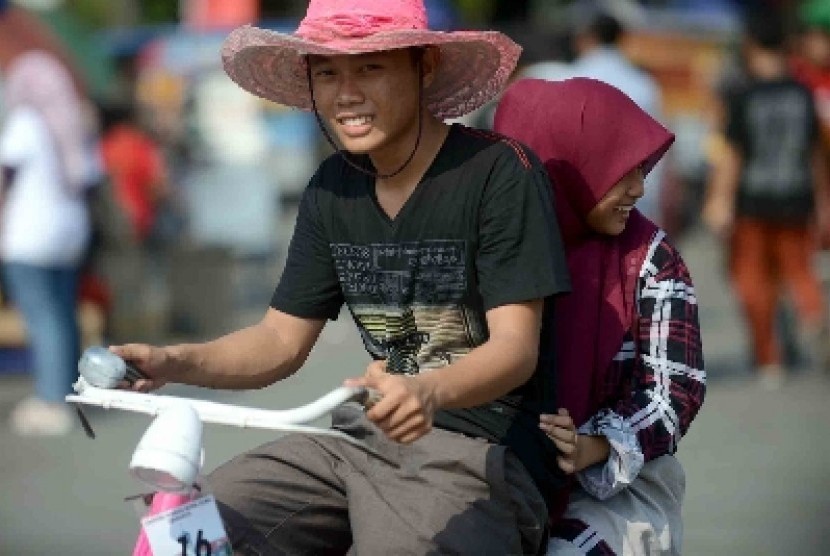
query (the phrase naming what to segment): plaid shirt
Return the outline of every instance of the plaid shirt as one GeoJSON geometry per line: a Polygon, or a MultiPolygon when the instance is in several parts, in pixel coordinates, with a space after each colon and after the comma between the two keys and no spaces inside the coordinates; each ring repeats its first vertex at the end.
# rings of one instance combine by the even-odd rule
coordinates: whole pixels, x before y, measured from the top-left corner
{"type": "Polygon", "coordinates": [[[664,232],[660,231],[654,236],[639,276],[637,298],[639,319],[638,330],[630,331],[614,361],[601,392],[606,406],[579,428],[581,434],[604,435],[610,442],[611,452],[607,462],[589,467],[578,474],[578,479],[585,490],[600,499],[606,499],[623,489],[634,480],[645,462],[676,451],[677,444],[696,415],[704,399],[705,381],[696,296],[688,270],[676,249],[666,240],[664,232]],[[639,336],[635,347],[635,333],[639,336]]]}

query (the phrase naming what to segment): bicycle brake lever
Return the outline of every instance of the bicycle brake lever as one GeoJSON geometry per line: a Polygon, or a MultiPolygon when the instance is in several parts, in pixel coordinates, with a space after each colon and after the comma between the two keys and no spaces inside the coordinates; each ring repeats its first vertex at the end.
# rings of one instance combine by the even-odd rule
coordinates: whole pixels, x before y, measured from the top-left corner
{"type": "Polygon", "coordinates": [[[358,396],[356,399],[363,406],[365,410],[369,410],[377,403],[382,399],[382,394],[378,390],[371,388],[364,388],[362,392],[358,396]]]}
{"type": "Polygon", "coordinates": [[[90,422],[82,411],[79,404],[73,404],[85,433],[88,438],[93,439],[97,438],[91,426],[90,422]]]}
{"type": "Polygon", "coordinates": [[[124,378],[130,385],[134,384],[137,380],[150,378],[146,374],[137,367],[126,361],[126,372],[124,378]]]}

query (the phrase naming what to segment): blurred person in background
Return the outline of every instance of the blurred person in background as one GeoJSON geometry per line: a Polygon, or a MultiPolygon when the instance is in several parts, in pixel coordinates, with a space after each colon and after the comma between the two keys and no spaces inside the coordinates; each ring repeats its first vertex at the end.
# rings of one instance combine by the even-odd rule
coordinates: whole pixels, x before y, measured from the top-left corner
{"type": "Polygon", "coordinates": [[[129,221],[133,240],[143,247],[151,241],[158,214],[158,210],[170,197],[166,165],[161,147],[152,137],[139,126],[134,115],[134,107],[128,103],[112,103],[103,109],[103,126],[101,142],[101,153],[105,171],[114,186],[115,200],[129,221]]]}
{"type": "Polygon", "coordinates": [[[685,488],[684,470],[673,454],[702,405],[705,392],[705,376],[696,295],[687,266],[664,232],[634,208],[644,194],[644,178],[671,146],[674,136],[614,87],[592,79],[577,78],[558,82],[522,79],[505,91],[496,114],[495,130],[523,142],[541,157],[550,175],[572,280],[572,293],[557,298],[554,309],[558,318],[569,325],[555,328],[554,335],[545,339],[556,344],[559,413],[542,415],[540,425],[558,445],[560,469],[576,478],[571,488],[551,509],[552,537],[547,554],[680,554],[682,547],[681,507],[685,488]]]}
{"type": "Polygon", "coordinates": [[[776,309],[786,288],[793,299],[799,322],[799,342],[813,365],[825,365],[827,334],[824,296],[814,265],[817,233],[826,242],[828,233],[828,175],[820,137],[819,122],[811,92],[793,78],[789,70],[785,44],[787,36],[780,15],[768,10],[763,13],[753,13],[747,18],[743,46],[749,82],[723,102],[725,107],[723,134],[726,143],[708,184],[702,219],[725,244],[731,280],[740,300],[748,327],[756,372],[762,386],[773,390],[781,385],[785,376],[780,344],[775,332],[776,309]]]}
{"type": "Polygon", "coordinates": [[[830,152],[830,0],[810,0],[803,3],[798,14],[802,29],[795,43],[796,48],[791,61],[793,76],[813,92],[816,108],[820,121],[825,148],[830,152]]]}
{"type": "Polygon", "coordinates": [[[0,259],[4,281],[10,300],[22,314],[32,355],[35,379],[35,395],[15,406],[9,423],[16,433],[27,435],[57,435],[69,432],[74,420],[64,400],[76,375],[80,349],[80,337],[76,309],[79,273],[90,235],[90,222],[86,204],[86,189],[96,177],[94,157],[89,144],[81,83],[58,46],[34,17],[16,8],[6,7],[0,14],[0,70],[3,80],[4,119],[0,134],[0,167],[2,171],[0,194],[0,259]]]}
{"type": "MultiPolygon", "coordinates": [[[[609,1],[590,0],[574,4],[572,12],[576,30],[572,42],[576,58],[563,76],[552,77],[559,80],[569,77],[586,77],[602,81],[619,89],[628,96],[643,110],[658,121],[663,121],[662,104],[662,93],[657,82],[647,71],[633,63],[620,47],[627,31],[621,19],[614,10],[617,0],[609,1]]],[[[667,208],[673,191],[669,191],[668,183],[670,169],[666,158],[648,175],[645,195],[638,205],[639,210],[651,220],[663,226],[671,226],[674,222],[667,222],[667,208]]]]}

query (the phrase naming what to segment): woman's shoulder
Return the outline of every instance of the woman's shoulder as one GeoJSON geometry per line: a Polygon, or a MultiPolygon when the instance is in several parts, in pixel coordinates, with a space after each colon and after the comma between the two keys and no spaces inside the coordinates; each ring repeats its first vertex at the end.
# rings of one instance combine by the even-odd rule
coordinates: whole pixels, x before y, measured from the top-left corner
{"type": "Polygon", "coordinates": [[[657,280],[671,279],[673,278],[680,279],[691,284],[691,278],[689,270],[679,250],[663,229],[658,229],[652,237],[640,273],[641,278],[653,278],[657,280]]]}

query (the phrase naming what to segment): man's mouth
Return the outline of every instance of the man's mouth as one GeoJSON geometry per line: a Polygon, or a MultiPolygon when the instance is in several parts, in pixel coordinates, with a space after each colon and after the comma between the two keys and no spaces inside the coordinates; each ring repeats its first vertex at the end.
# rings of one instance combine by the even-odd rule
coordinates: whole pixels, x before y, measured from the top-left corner
{"type": "Polygon", "coordinates": [[[339,124],[348,127],[353,127],[364,126],[372,123],[374,118],[371,116],[363,115],[365,116],[352,116],[336,118],[339,124]]]}

